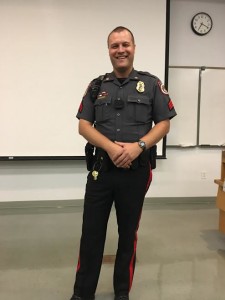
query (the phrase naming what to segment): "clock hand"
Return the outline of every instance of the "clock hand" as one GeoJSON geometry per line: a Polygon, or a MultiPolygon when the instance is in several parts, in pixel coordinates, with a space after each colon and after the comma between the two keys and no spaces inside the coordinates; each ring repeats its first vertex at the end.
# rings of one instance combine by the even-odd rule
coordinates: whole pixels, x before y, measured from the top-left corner
{"type": "Polygon", "coordinates": [[[204,23],[200,23],[200,25],[198,29],[199,30],[203,24],[204,23]]]}
{"type": "Polygon", "coordinates": [[[209,27],[202,23],[202,25],[206,27],[208,30],[209,27]]]}

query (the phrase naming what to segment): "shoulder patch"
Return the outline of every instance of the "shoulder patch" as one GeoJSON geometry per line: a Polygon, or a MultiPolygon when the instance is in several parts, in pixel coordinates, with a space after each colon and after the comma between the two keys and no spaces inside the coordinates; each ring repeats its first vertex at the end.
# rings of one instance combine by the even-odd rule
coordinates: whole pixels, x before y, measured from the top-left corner
{"type": "Polygon", "coordinates": [[[160,89],[163,94],[168,95],[169,94],[162,82],[159,80],[158,83],[160,89]]]}

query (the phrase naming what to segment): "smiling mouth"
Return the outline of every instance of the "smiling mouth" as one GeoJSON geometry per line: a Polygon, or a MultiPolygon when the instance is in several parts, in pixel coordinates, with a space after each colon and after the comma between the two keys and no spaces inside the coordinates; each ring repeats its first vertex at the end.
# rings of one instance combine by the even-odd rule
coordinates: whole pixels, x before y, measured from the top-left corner
{"type": "Polygon", "coordinates": [[[115,57],[119,60],[121,59],[122,60],[127,58],[127,56],[117,56],[119,57],[115,57]]]}

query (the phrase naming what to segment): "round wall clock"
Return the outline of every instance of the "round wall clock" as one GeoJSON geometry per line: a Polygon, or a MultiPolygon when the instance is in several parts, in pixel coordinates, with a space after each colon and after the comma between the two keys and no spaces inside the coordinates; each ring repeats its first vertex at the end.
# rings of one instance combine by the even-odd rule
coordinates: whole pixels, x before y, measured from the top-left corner
{"type": "Polygon", "coordinates": [[[191,27],[194,33],[201,36],[205,35],[210,32],[211,28],[212,30],[213,23],[212,19],[209,14],[208,14],[204,12],[200,12],[193,16],[193,17],[191,21],[191,27]]]}

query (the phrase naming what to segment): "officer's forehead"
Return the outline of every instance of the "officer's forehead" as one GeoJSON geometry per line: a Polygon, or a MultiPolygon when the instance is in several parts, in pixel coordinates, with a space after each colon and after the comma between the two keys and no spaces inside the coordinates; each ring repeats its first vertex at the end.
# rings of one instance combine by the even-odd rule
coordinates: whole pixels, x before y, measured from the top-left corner
{"type": "Polygon", "coordinates": [[[120,42],[132,42],[132,36],[129,31],[125,30],[118,32],[112,32],[109,37],[109,44],[120,42]]]}

